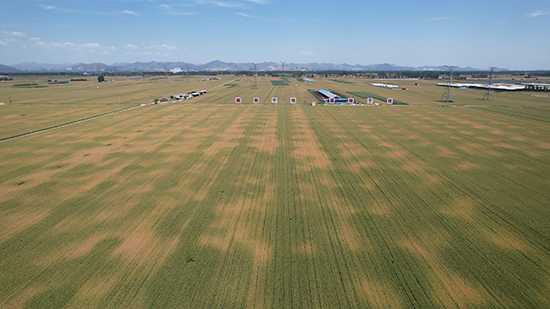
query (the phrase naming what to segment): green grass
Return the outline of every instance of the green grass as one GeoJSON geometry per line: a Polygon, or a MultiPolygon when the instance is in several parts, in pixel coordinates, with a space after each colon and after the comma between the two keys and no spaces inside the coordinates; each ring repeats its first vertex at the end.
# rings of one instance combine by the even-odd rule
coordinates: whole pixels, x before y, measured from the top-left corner
{"type": "Polygon", "coordinates": [[[287,82],[283,80],[272,80],[271,82],[273,86],[284,86],[289,85],[288,82],[287,82]]]}
{"type": "MultiPolygon", "coordinates": [[[[371,98],[372,98],[385,102],[387,101],[387,98],[382,96],[366,92],[362,91],[349,91],[348,93],[353,94],[351,95],[357,96],[364,99],[371,98]]],[[[408,105],[408,104],[394,99],[394,105],[408,105]]]]}
{"type": "Polygon", "coordinates": [[[330,81],[339,82],[337,83],[352,84],[356,84],[356,82],[352,82],[343,80],[331,79],[330,80],[330,81]]]}

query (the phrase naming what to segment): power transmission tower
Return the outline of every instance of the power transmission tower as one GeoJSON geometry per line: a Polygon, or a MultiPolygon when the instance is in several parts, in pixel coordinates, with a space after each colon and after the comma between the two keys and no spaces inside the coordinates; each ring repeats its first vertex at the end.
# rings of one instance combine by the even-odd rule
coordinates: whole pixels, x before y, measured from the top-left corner
{"type": "Polygon", "coordinates": [[[284,61],[281,61],[282,65],[282,77],[283,75],[282,79],[286,82],[285,73],[285,67],[286,61],[282,62],[284,61]]]}
{"type": "Polygon", "coordinates": [[[448,87],[446,87],[442,96],[441,101],[445,101],[448,103],[452,101],[453,103],[455,100],[455,96],[454,92],[452,88],[453,82],[453,70],[457,67],[451,66],[444,66],[447,67],[449,69],[449,73],[450,75],[448,85],[448,87]]]}
{"type": "Polygon", "coordinates": [[[483,100],[489,100],[487,101],[494,100],[494,85],[493,87],[494,73],[495,67],[491,67],[490,70],[490,81],[488,87],[485,92],[484,97],[483,95],[483,100]]]}
{"type": "Polygon", "coordinates": [[[169,79],[168,74],[168,70],[166,65],[164,63],[165,73],[165,80],[167,84],[169,82],[168,77],[169,79]]]}
{"type": "Polygon", "coordinates": [[[253,63],[254,67],[254,84],[253,88],[256,89],[258,88],[257,73],[257,64],[255,63],[253,63]]]}

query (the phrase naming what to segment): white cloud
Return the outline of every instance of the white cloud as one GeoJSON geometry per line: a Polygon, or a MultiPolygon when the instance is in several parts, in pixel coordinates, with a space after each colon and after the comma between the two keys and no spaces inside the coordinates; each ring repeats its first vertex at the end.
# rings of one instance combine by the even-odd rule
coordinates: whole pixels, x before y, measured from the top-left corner
{"type": "Polygon", "coordinates": [[[548,12],[544,12],[540,10],[538,10],[530,14],[529,15],[529,16],[534,18],[540,16],[548,14],[548,12]]]}
{"type": "Polygon", "coordinates": [[[124,14],[136,16],[139,15],[135,12],[130,10],[124,10],[122,13],[124,14]]]}
{"type": "Polygon", "coordinates": [[[33,41],[41,41],[41,39],[37,37],[31,37],[30,40],[33,41]]]}
{"type": "Polygon", "coordinates": [[[11,38],[7,38],[3,41],[10,42],[16,42],[19,40],[11,38]]]}
{"type": "Polygon", "coordinates": [[[33,46],[48,49],[53,49],[64,50],[72,52],[81,53],[101,53],[105,54],[107,52],[112,51],[117,49],[113,46],[107,47],[102,45],[98,43],[88,43],[78,44],[71,42],[66,42],[62,43],[58,42],[49,42],[39,41],[33,46]]]}
{"type": "Polygon", "coordinates": [[[102,46],[98,43],[84,43],[86,44],[82,44],[79,46],[86,48],[99,48],[102,46]]]}
{"type": "Polygon", "coordinates": [[[166,4],[161,4],[159,7],[165,10],[167,14],[172,15],[176,15],[187,16],[194,15],[198,14],[196,12],[182,11],[177,10],[166,4]]]}
{"type": "Polygon", "coordinates": [[[7,46],[8,44],[8,43],[1,41],[0,42],[0,46],[7,46]]]}
{"type": "Polygon", "coordinates": [[[254,16],[241,12],[237,12],[236,15],[237,15],[249,18],[253,18],[254,16]]]}
{"type": "Polygon", "coordinates": [[[246,1],[255,3],[256,4],[266,4],[270,3],[269,0],[246,0],[246,1]]]}
{"type": "Polygon", "coordinates": [[[140,48],[136,45],[134,44],[127,44],[125,47],[125,48],[130,49],[136,50],[140,48]]]}
{"type": "Polygon", "coordinates": [[[49,46],[56,48],[67,48],[75,46],[76,45],[70,42],[61,43],[53,42],[52,42],[48,44],[51,45],[49,46]]]}
{"type": "Polygon", "coordinates": [[[3,34],[11,36],[20,37],[25,37],[26,35],[25,33],[16,31],[12,31],[10,32],[6,31],[2,31],[3,34]]]}
{"type": "Polygon", "coordinates": [[[175,50],[179,49],[179,48],[175,46],[171,46],[166,44],[162,44],[160,45],[152,45],[148,47],[149,49],[158,50],[175,50]]]}
{"type": "Polygon", "coordinates": [[[195,0],[196,3],[201,4],[211,4],[220,7],[231,7],[235,8],[237,7],[241,7],[244,5],[241,3],[224,1],[210,0],[195,0]]]}
{"type": "Polygon", "coordinates": [[[76,13],[80,12],[80,11],[72,9],[68,9],[64,7],[62,8],[57,7],[52,5],[40,5],[41,8],[47,10],[53,10],[66,13],[76,13]]]}

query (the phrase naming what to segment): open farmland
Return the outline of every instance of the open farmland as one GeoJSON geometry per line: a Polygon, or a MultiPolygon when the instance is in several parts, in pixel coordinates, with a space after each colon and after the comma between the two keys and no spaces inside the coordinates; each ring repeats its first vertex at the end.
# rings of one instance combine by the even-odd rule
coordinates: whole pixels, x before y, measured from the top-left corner
{"type": "MultiPolygon", "coordinates": [[[[121,96],[121,106],[146,102],[150,91],[157,98],[189,90],[208,89],[212,92],[184,103],[148,106],[45,133],[0,143],[0,307],[225,307],[276,308],[457,307],[516,307],[533,308],[550,307],[550,114],[548,98],[535,98],[526,93],[496,94],[493,102],[481,101],[481,91],[456,89],[458,103],[500,106],[477,108],[445,108],[436,106],[443,90],[426,81],[400,92],[366,86],[373,81],[350,79],[351,83],[321,79],[316,83],[299,82],[291,77],[289,86],[274,86],[271,78],[259,78],[259,89],[253,89],[253,77],[226,77],[217,83],[188,85],[184,78],[135,86],[129,81],[108,84],[110,94],[80,102],[77,95],[63,105],[29,104],[37,92],[51,88],[27,89],[19,95],[28,102],[0,107],[5,127],[23,119],[6,117],[11,114],[31,114],[27,109],[50,107],[50,114],[73,116],[76,108],[100,113],[121,96]],[[276,95],[282,104],[296,96],[299,102],[316,100],[306,89],[328,88],[340,92],[363,91],[413,104],[393,107],[232,104],[238,95],[248,104],[256,95],[264,103],[276,95]],[[132,101],[134,88],[143,100],[132,101]],[[501,107],[509,105],[538,106],[527,108],[501,107]]],[[[96,92],[97,82],[54,87],[81,87],[96,92]]],[[[66,97],[60,91],[50,94],[50,99],[66,97]]]]}

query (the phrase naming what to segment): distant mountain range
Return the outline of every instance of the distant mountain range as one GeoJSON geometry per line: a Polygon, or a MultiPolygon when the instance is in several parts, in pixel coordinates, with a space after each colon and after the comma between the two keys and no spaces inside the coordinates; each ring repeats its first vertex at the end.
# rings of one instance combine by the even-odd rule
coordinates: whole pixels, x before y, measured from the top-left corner
{"type": "MultiPolygon", "coordinates": [[[[216,60],[205,64],[194,64],[183,62],[154,62],[116,63],[109,65],[102,63],[93,63],[87,64],[83,63],[73,64],[68,63],[62,64],[42,64],[34,62],[23,63],[11,66],[6,66],[0,65],[0,73],[31,73],[64,72],[87,72],[91,73],[104,72],[160,72],[180,69],[183,71],[189,70],[190,71],[247,71],[254,70],[254,63],[235,63],[216,60]]],[[[291,63],[285,64],[285,71],[447,71],[446,66],[427,66],[417,67],[401,66],[386,63],[382,64],[363,65],[359,65],[324,63],[309,63],[305,64],[291,63]]],[[[258,71],[280,71],[282,68],[280,63],[272,62],[265,62],[257,64],[258,71]]],[[[454,71],[484,71],[479,69],[468,67],[458,67],[454,71]]],[[[506,69],[495,69],[498,71],[509,71],[506,69]]]]}
{"type": "Polygon", "coordinates": [[[23,72],[13,67],[2,65],[0,63],[0,73],[5,73],[3,74],[10,73],[21,73],[23,72]]]}

